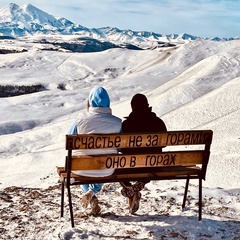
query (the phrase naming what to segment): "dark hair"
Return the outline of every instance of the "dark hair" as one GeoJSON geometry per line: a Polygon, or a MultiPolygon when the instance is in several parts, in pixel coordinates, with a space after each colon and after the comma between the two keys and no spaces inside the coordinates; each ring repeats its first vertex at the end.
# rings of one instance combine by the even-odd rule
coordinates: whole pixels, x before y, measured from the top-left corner
{"type": "Polygon", "coordinates": [[[133,110],[136,109],[144,109],[148,108],[149,104],[148,103],[147,97],[145,95],[138,93],[137,94],[133,96],[131,102],[131,106],[133,110]]]}

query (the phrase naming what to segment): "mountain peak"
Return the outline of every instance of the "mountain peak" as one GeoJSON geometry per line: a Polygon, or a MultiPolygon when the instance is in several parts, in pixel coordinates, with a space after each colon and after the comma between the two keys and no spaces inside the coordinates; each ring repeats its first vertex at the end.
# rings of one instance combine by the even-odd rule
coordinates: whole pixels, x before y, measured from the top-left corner
{"type": "Polygon", "coordinates": [[[40,10],[41,12],[41,10],[30,4],[24,4],[24,6],[23,4],[21,8],[26,11],[40,10]]]}
{"type": "Polygon", "coordinates": [[[71,22],[63,19],[59,20],[53,16],[45,12],[30,4],[25,4],[21,6],[11,2],[8,6],[0,9],[0,22],[2,31],[8,32],[12,32],[12,36],[16,37],[20,35],[20,36],[28,34],[32,34],[41,31],[50,31],[54,32],[56,29],[60,29],[71,25],[71,22]],[[13,28],[13,31],[9,30],[9,28],[13,28]]]}
{"type": "Polygon", "coordinates": [[[18,5],[14,3],[10,3],[9,5],[0,9],[0,22],[10,22],[12,18],[19,9],[19,6],[18,5]]]}
{"type": "Polygon", "coordinates": [[[10,3],[9,6],[10,9],[14,9],[19,8],[19,5],[18,5],[14,3],[10,3]]]}

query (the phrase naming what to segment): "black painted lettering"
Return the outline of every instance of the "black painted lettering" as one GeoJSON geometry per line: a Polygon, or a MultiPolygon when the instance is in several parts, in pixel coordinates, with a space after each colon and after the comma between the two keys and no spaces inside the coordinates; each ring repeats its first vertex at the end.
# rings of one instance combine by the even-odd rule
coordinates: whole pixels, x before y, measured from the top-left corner
{"type": "Polygon", "coordinates": [[[169,155],[165,155],[164,157],[163,164],[164,165],[169,165],[169,155]]]}
{"type": "Polygon", "coordinates": [[[113,157],[113,168],[118,168],[119,164],[119,158],[117,157],[118,158],[113,157]]]}
{"type": "Polygon", "coordinates": [[[146,157],[145,164],[145,166],[148,166],[148,161],[150,157],[148,154],[146,157]]]}
{"type": "Polygon", "coordinates": [[[140,147],[142,144],[142,136],[136,136],[138,137],[134,136],[130,136],[129,139],[129,147],[140,147]]]}
{"type": "Polygon", "coordinates": [[[156,156],[154,155],[153,154],[150,158],[150,165],[152,166],[156,165],[156,156]]]}
{"type": "Polygon", "coordinates": [[[137,136],[136,141],[136,146],[139,147],[142,145],[142,136],[137,136]]]}
{"type": "Polygon", "coordinates": [[[82,147],[82,149],[87,149],[87,138],[81,138],[82,145],[86,147],[82,147]]]}
{"type": "Polygon", "coordinates": [[[195,134],[193,132],[192,136],[192,140],[191,143],[193,144],[197,144],[199,141],[199,133],[195,134]]]}
{"type": "Polygon", "coordinates": [[[157,146],[158,144],[158,135],[154,135],[153,138],[152,142],[152,146],[157,146]]]}
{"type": "Polygon", "coordinates": [[[105,164],[107,169],[112,168],[117,168],[119,167],[124,168],[126,165],[126,158],[121,156],[122,157],[115,156],[117,157],[109,157],[106,159],[106,163],[105,164]]]}
{"type": "Polygon", "coordinates": [[[73,143],[73,148],[78,149],[80,148],[80,144],[79,141],[80,143],[80,138],[75,138],[74,142],[73,143]]]}
{"type": "Polygon", "coordinates": [[[148,135],[147,138],[148,142],[147,140],[146,146],[150,147],[151,146],[157,146],[158,144],[158,135],[148,135]]]}
{"type": "Polygon", "coordinates": [[[107,169],[112,168],[112,158],[110,157],[109,156],[106,160],[106,164],[105,164],[107,169]]]}
{"type": "Polygon", "coordinates": [[[171,163],[170,161],[169,165],[175,165],[175,162],[176,154],[172,155],[174,154],[171,154],[171,163]]]}
{"type": "Polygon", "coordinates": [[[88,141],[88,148],[90,149],[94,148],[94,137],[90,137],[88,141]]]}
{"type": "Polygon", "coordinates": [[[204,143],[206,138],[206,135],[204,134],[200,134],[199,141],[199,143],[204,143]]]}
{"type": "Polygon", "coordinates": [[[168,134],[166,140],[166,145],[172,145],[189,144],[200,144],[205,142],[205,135],[199,132],[197,133],[181,133],[177,134],[171,133],[168,134]]]}
{"type": "Polygon", "coordinates": [[[120,136],[117,136],[115,139],[115,147],[119,147],[121,142],[121,140],[120,136]]]}
{"type": "Polygon", "coordinates": [[[186,132],[184,140],[184,144],[189,144],[191,140],[191,136],[188,132],[187,134],[186,132]]]}
{"type": "Polygon", "coordinates": [[[175,145],[177,142],[177,135],[175,134],[171,134],[172,136],[171,135],[171,140],[170,141],[172,145],[175,145]]]}
{"type": "Polygon", "coordinates": [[[95,143],[96,148],[101,148],[101,137],[97,137],[95,143]],[[99,143],[98,144],[98,142],[99,142],[99,143]]]}
{"type": "Polygon", "coordinates": [[[129,136],[129,147],[135,147],[135,136],[129,136]]]}
{"type": "Polygon", "coordinates": [[[157,166],[161,165],[163,160],[163,156],[162,155],[158,155],[157,158],[157,166]]]}
{"type": "Polygon", "coordinates": [[[107,137],[102,137],[103,142],[102,145],[103,143],[103,148],[106,148],[107,147],[106,142],[107,137]]]}
{"type": "Polygon", "coordinates": [[[126,158],[125,157],[121,157],[120,160],[120,167],[124,168],[126,164],[126,158]]]}
{"type": "Polygon", "coordinates": [[[136,165],[136,156],[131,156],[130,161],[130,167],[135,167],[136,165]]]}
{"type": "Polygon", "coordinates": [[[111,140],[109,137],[108,142],[108,147],[110,148],[114,146],[114,142],[112,141],[111,140]]]}
{"type": "Polygon", "coordinates": [[[147,140],[146,146],[149,146],[147,147],[151,146],[151,135],[148,135],[147,138],[148,142],[147,140]]]}
{"type": "Polygon", "coordinates": [[[180,144],[184,139],[184,134],[180,133],[179,132],[178,137],[177,143],[180,144]]]}

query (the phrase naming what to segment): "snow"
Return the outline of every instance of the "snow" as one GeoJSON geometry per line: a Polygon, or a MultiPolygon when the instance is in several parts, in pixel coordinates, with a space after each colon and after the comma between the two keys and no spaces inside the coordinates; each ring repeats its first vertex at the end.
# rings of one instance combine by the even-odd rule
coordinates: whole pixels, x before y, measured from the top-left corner
{"type": "Polygon", "coordinates": [[[14,22],[19,24],[23,29],[25,28],[29,30],[30,30],[32,25],[38,23],[36,24],[44,25],[48,25],[56,27],[62,27],[62,25],[56,18],[37,8],[30,4],[25,4],[21,6],[16,5],[18,4],[10,3],[9,5],[0,9],[0,21],[3,22],[14,22]]]}
{"type": "Polygon", "coordinates": [[[45,91],[0,99],[0,200],[1,204],[0,231],[2,239],[235,239],[240,239],[240,165],[239,161],[240,153],[240,41],[217,42],[199,39],[188,43],[169,48],[159,48],[141,51],[122,49],[115,49],[94,53],[74,53],[43,50],[47,46],[37,43],[26,37],[19,40],[1,40],[0,47],[7,49],[26,49],[26,52],[0,55],[0,85],[30,85],[40,84],[45,87],[45,91]],[[85,110],[88,93],[96,84],[106,88],[110,96],[113,114],[122,119],[129,114],[131,97],[138,92],[145,93],[154,112],[165,121],[168,130],[211,129],[214,133],[206,179],[203,183],[203,220],[198,222],[198,183],[191,180],[186,211],[181,210],[185,181],[159,181],[148,183],[143,191],[140,208],[136,215],[128,215],[126,200],[120,195],[120,184],[106,184],[98,197],[102,208],[101,214],[96,217],[86,215],[78,203],[82,193],[78,187],[73,187],[74,197],[73,197],[76,226],[73,230],[70,226],[69,212],[67,204],[64,217],[60,219],[60,187],[55,166],[63,166],[66,154],[64,142],[66,134],[72,122],[78,113],[85,110]]]}

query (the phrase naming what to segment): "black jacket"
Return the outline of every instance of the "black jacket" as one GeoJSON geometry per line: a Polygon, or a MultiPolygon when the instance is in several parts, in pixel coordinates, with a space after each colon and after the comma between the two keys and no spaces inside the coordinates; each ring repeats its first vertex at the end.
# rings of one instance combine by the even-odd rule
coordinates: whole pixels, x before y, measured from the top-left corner
{"type": "MultiPolygon", "coordinates": [[[[125,133],[130,133],[143,132],[141,133],[148,132],[153,132],[167,131],[167,129],[165,123],[153,112],[151,107],[148,108],[135,111],[132,111],[128,117],[123,121],[122,126],[122,132],[125,133]]],[[[122,148],[122,153],[147,153],[149,150],[149,148],[140,148],[130,149],[124,148],[123,150],[122,148]]],[[[161,153],[163,148],[159,147],[152,147],[150,152],[161,153]]]]}

